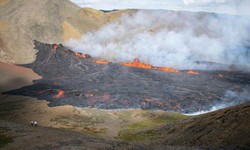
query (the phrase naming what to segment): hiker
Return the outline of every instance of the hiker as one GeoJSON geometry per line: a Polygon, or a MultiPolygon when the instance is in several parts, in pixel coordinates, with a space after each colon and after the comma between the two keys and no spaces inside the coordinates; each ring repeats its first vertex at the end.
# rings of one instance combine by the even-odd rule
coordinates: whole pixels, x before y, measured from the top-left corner
{"type": "Polygon", "coordinates": [[[35,121],[32,121],[31,120],[30,124],[33,128],[34,122],[35,121]]]}
{"type": "Polygon", "coordinates": [[[37,121],[34,121],[34,124],[36,128],[37,126],[37,121]]]}

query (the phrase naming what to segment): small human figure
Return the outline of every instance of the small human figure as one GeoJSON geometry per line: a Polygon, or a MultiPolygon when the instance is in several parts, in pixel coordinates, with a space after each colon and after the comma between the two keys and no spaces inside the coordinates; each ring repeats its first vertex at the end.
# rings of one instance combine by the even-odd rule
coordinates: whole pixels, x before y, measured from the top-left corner
{"type": "Polygon", "coordinates": [[[34,122],[35,121],[31,121],[30,123],[30,127],[31,125],[33,128],[34,122]]]}
{"type": "Polygon", "coordinates": [[[38,124],[37,121],[34,121],[35,128],[36,127],[37,127],[38,124]]]}

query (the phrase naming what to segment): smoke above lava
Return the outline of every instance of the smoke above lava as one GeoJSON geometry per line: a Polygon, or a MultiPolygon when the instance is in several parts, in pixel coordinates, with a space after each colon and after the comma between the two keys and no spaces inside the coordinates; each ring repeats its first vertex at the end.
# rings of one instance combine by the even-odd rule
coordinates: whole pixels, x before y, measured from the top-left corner
{"type": "Polygon", "coordinates": [[[178,69],[207,69],[202,65],[195,64],[194,61],[200,61],[219,62],[229,64],[237,64],[250,65],[250,37],[249,33],[250,29],[250,19],[246,16],[238,16],[222,15],[211,13],[178,12],[161,10],[154,11],[146,10],[142,10],[132,15],[124,15],[117,21],[104,26],[96,32],[90,32],[82,36],[82,38],[77,40],[75,39],[68,40],[65,44],[72,49],[79,52],[85,53],[97,58],[104,59],[114,62],[123,62],[132,61],[136,58],[139,58],[141,62],[147,63],[155,66],[172,67],[178,69]]]}
{"type": "Polygon", "coordinates": [[[239,91],[227,90],[224,95],[221,99],[222,102],[216,104],[212,106],[210,110],[201,110],[197,112],[187,114],[185,115],[190,115],[190,116],[203,114],[214,111],[225,108],[232,106],[238,105],[246,102],[250,101],[250,87],[248,86],[243,89],[244,90],[239,91]]]}

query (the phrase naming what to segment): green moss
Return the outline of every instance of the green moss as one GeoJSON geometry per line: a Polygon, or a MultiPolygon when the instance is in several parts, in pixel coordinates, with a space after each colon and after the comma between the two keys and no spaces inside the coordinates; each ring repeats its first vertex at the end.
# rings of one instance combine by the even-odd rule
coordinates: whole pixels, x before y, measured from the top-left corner
{"type": "Polygon", "coordinates": [[[176,113],[169,113],[167,114],[161,115],[153,118],[142,121],[141,122],[133,123],[127,126],[130,128],[133,129],[142,129],[150,127],[154,127],[154,126],[166,124],[171,122],[186,118],[187,116],[176,113]]]}
{"type": "Polygon", "coordinates": [[[2,103],[0,107],[0,111],[10,111],[18,109],[22,107],[22,104],[19,102],[5,102],[7,103],[2,103]]]}
{"type": "Polygon", "coordinates": [[[9,143],[13,142],[13,139],[12,138],[5,135],[0,134],[0,147],[2,147],[9,143]]]}
{"type": "Polygon", "coordinates": [[[136,141],[149,139],[154,137],[158,135],[159,134],[157,130],[152,130],[154,129],[143,132],[132,133],[122,132],[119,133],[119,138],[126,141],[136,141]]]}
{"type": "Polygon", "coordinates": [[[2,147],[9,143],[13,142],[13,139],[10,137],[4,134],[4,132],[8,131],[8,129],[4,127],[0,127],[0,147],[2,147]]]}
{"type": "Polygon", "coordinates": [[[144,120],[143,121],[130,124],[128,126],[124,127],[122,131],[120,131],[119,136],[120,139],[128,141],[132,141],[143,140],[152,138],[157,135],[158,135],[158,132],[152,128],[154,128],[158,126],[160,126],[176,121],[187,118],[187,116],[177,113],[166,113],[166,114],[155,116],[152,118],[144,120]]]}
{"type": "Polygon", "coordinates": [[[1,127],[0,125],[0,133],[7,131],[8,131],[8,128],[4,127],[1,127]]]}
{"type": "Polygon", "coordinates": [[[100,128],[88,127],[84,127],[84,131],[85,131],[91,134],[96,134],[105,133],[107,130],[107,128],[100,128]]]}
{"type": "Polygon", "coordinates": [[[74,116],[60,117],[52,119],[53,122],[62,123],[62,124],[77,123],[84,124],[88,124],[92,125],[90,124],[103,123],[104,121],[105,120],[101,117],[92,117],[84,116],[76,115],[72,115],[74,116]]]}
{"type": "Polygon", "coordinates": [[[62,124],[66,124],[70,123],[70,119],[67,117],[59,117],[61,118],[56,118],[52,119],[53,122],[62,123],[62,124]]]}

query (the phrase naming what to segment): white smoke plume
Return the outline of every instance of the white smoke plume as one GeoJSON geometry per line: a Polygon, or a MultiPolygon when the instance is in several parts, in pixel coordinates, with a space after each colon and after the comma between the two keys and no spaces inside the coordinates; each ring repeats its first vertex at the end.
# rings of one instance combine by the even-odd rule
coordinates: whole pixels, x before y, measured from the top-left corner
{"type": "Polygon", "coordinates": [[[210,110],[203,110],[196,112],[188,114],[185,114],[191,116],[204,114],[210,112],[211,112],[228,107],[238,105],[243,103],[246,102],[250,101],[250,87],[246,87],[241,91],[237,91],[227,90],[221,100],[222,100],[222,102],[213,106],[210,110]]]}
{"type": "Polygon", "coordinates": [[[250,5],[250,1],[248,0],[210,0],[183,0],[184,5],[188,6],[187,7],[187,8],[191,8],[202,11],[210,12],[214,12],[230,14],[239,15],[246,15],[250,16],[250,9],[249,11],[250,5]]]}
{"type": "Polygon", "coordinates": [[[80,40],[75,40],[73,39],[65,43],[67,46],[76,51],[89,54],[94,57],[105,59],[115,62],[122,62],[131,61],[136,58],[139,58],[142,62],[151,64],[155,66],[171,67],[179,69],[203,69],[192,62],[197,61],[212,61],[233,64],[242,64],[246,65],[250,64],[250,52],[249,48],[250,44],[250,37],[249,33],[250,29],[250,21],[249,17],[238,16],[220,15],[204,13],[181,12],[165,11],[161,10],[155,11],[151,11],[139,11],[132,16],[124,15],[116,22],[107,25],[95,32],[85,34],[80,40]]]}
{"type": "Polygon", "coordinates": [[[204,5],[210,3],[225,3],[229,1],[227,0],[183,0],[183,1],[185,5],[196,4],[200,4],[198,5],[203,4],[204,5]]]}

